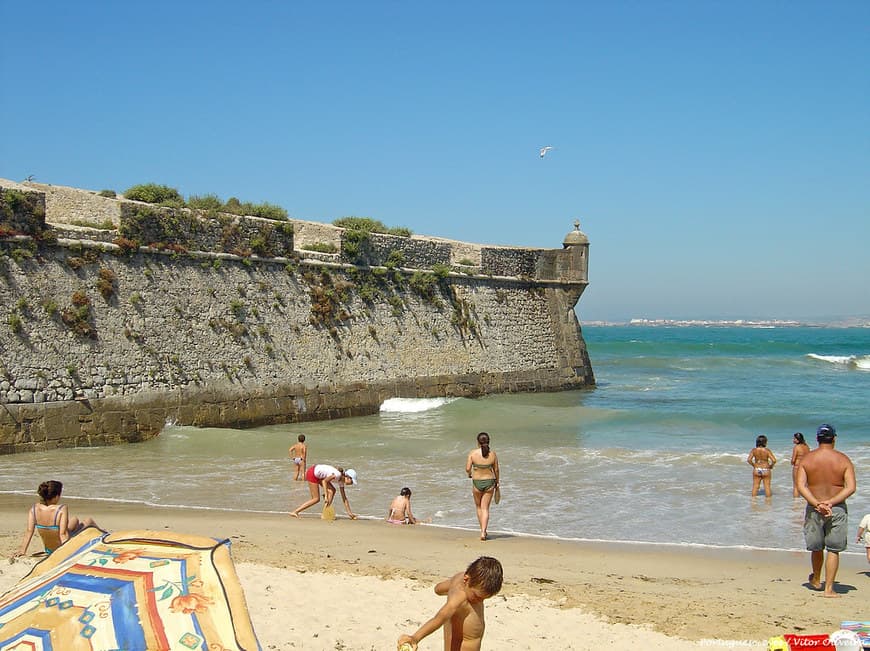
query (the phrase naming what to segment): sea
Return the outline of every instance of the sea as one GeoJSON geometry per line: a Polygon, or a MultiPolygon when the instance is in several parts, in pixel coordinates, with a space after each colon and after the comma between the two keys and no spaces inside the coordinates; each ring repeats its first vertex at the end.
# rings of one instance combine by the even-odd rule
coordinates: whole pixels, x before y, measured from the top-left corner
{"type": "MultiPolygon", "coordinates": [[[[180,426],[169,422],[153,441],[109,447],[68,449],[0,456],[0,494],[33,494],[40,480],[63,480],[65,496],[175,508],[220,509],[284,514],[308,498],[306,482],[295,482],[287,450],[301,432],[306,434],[310,461],[356,468],[360,484],[347,490],[353,510],[365,518],[383,519],[390,500],[404,487],[411,487],[413,513],[433,526],[477,530],[471,487],[463,466],[478,432],[487,431],[500,460],[502,502],[493,506],[490,533],[577,540],[802,551],[803,499],[793,498],[790,460],[793,432],[802,432],[813,447],[817,426],[828,422],[838,429],[837,448],[850,456],[856,466],[858,491],[849,501],[851,541],[860,518],[870,507],[870,328],[595,325],[582,328],[597,381],[596,388],[563,392],[497,395],[474,399],[389,399],[377,415],[340,420],[259,427],[245,430],[180,426]],[[745,460],[758,434],[765,434],[779,462],[773,471],[772,496],[750,497],[751,469],[745,460]]],[[[852,542],[847,553],[864,554],[863,548],[852,542]]]]}

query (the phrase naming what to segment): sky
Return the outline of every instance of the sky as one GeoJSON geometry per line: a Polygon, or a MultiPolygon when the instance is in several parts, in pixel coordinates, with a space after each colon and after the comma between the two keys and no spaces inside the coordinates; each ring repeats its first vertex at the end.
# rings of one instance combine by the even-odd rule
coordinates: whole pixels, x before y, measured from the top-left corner
{"type": "Polygon", "coordinates": [[[581,321],[669,318],[831,319],[870,315],[870,2],[652,0],[593,2],[321,1],[79,2],[0,0],[0,125],[0,177],[118,192],[138,183],[166,183],[186,196],[207,194],[282,205],[293,218],[330,222],[342,216],[366,216],[422,234],[486,244],[558,248],[578,217],[590,243],[589,285],[576,308],[581,321]]]}

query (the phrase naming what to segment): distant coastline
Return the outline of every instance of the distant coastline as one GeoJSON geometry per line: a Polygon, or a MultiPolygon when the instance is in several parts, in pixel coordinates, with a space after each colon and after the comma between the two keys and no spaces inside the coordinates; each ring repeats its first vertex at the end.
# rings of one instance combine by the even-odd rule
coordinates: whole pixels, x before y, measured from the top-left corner
{"type": "Polygon", "coordinates": [[[699,319],[657,319],[633,318],[627,321],[592,320],[590,321],[582,320],[582,326],[632,326],[655,327],[730,327],[763,328],[807,327],[848,328],[870,328],[870,317],[850,317],[841,319],[828,321],[813,321],[766,319],[717,319],[713,320],[699,319]]]}

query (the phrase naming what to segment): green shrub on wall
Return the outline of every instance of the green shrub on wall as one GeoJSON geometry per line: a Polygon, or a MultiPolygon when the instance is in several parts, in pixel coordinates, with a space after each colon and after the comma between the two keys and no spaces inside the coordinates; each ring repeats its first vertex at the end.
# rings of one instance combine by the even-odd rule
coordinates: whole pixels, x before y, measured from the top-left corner
{"type": "Polygon", "coordinates": [[[333,220],[333,225],[349,230],[356,231],[362,231],[368,233],[378,233],[394,235],[404,237],[409,237],[413,234],[410,229],[403,227],[387,227],[381,222],[368,217],[347,216],[333,220]]]}
{"type": "Polygon", "coordinates": [[[132,204],[123,204],[121,224],[119,230],[121,237],[150,245],[155,244],[176,244],[187,248],[190,244],[191,235],[199,231],[201,225],[198,219],[189,213],[182,211],[172,211],[132,204]]]}
{"type": "Polygon", "coordinates": [[[223,203],[217,195],[211,194],[200,196],[191,195],[187,201],[189,208],[206,211],[222,211],[223,203]]]}
{"type": "Polygon", "coordinates": [[[300,247],[304,250],[316,252],[332,254],[337,253],[338,249],[333,243],[316,242],[303,245],[300,247]]]}
{"type": "Polygon", "coordinates": [[[177,189],[164,185],[150,183],[133,186],[124,192],[125,198],[169,207],[180,208],[186,207],[207,212],[221,212],[244,216],[251,216],[280,221],[287,221],[288,213],[283,207],[266,202],[256,204],[248,202],[242,202],[233,196],[224,203],[217,195],[212,194],[200,195],[191,195],[186,202],[177,189]]]}
{"type": "Polygon", "coordinates": [[[71,305],[63,309],[61,313],[61,321],[77,335],[93,339],[97,337],[96,330],[92,322],[91,305],[91,301],[84,291],[78,290],[72,294],[71,305]]]}
{"type": "Polygon", "coordinates": [[[44,202],[43,196],[33,192],[28,192],[5,188],[0,188],[0,229],[4,232],[2,236],[19,234],[23,233],[33,235],[43,228],[45,215],[44,202]]]}
{"type": "Polygon", "coordinates": [[[369,239],[369,232],[364,230],[354,229],[347,229],[343,235],[341,244],[342,248],[342,253],[351,261],[360,261],[364,258],[363,253],[365,249],[365,245],[369,239]]]}
{"type": "Polygon", "coordinates": [[[184,206],[185,202],[178,190],[165,185],[161,185],[152,183],[135,185],[123,192],[125,198],[127,199],[168,206],[177,207],[184,206]]]}
{"type": "Polygon", "coordinates": [[[96,286],[98,290],[105,300],[109,300],[115,291],[116,274],[110,268],[102,267],[98,273],[98,278],[96,286]]]}

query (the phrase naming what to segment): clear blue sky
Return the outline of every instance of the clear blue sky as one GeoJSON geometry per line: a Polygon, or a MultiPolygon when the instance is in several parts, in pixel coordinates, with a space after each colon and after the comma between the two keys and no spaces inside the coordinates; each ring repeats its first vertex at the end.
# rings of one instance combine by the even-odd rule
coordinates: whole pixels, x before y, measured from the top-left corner
{"type": "Polygon", "coordinates": [[[670,317],[822,317],[870,314],[870,1],[464,2],[293,1],[283,2],[71,2],[0,0],[0,177],[116,191],[144,182],[167,183],[186,195],[209,193],[283,205],[293,217],[329,222],[346,215],[368,216],[419,233],[484,243],[557,248],[577,216],[591,241],[590,285],[577,307],[581,320],[670,317]],[[544,144],[556,147],[542,160],[537,152],[544,144]]]}

